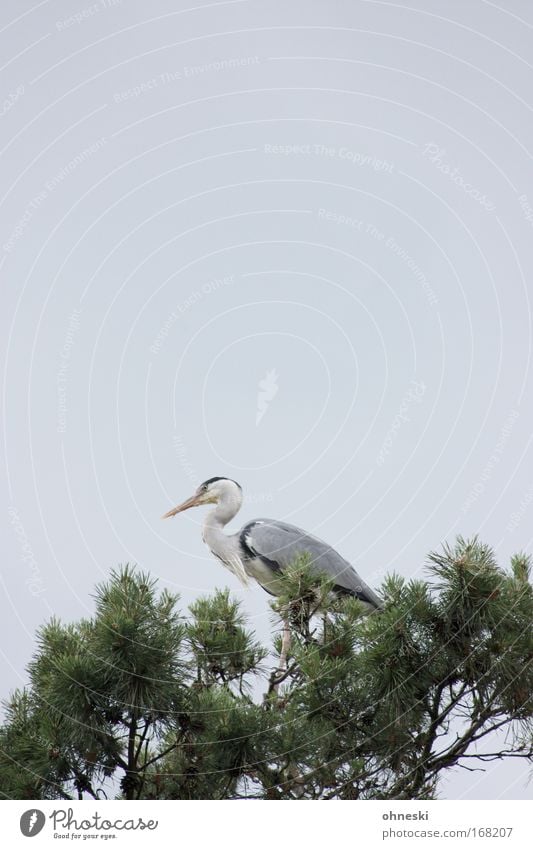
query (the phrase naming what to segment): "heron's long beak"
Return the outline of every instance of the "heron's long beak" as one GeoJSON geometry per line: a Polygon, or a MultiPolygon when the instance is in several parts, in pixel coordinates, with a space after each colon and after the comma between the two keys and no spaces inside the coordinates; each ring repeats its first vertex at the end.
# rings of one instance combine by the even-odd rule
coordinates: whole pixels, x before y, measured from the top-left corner
{"type": "Polygon", "coordinates": [[[195,494],[191,497],[162,516],[163,519],[169,518],[192,507],[201,505],[203,503],[200,495],[195,494]]]}

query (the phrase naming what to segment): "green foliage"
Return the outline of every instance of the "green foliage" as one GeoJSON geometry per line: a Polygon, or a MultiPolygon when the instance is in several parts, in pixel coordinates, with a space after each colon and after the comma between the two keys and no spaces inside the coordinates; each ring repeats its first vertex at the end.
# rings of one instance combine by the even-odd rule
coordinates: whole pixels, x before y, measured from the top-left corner
{"type": "Polygon", "coordinates": [[[217,590],[212,598],[199,598],[190,608],[192,619],[187,629],[188,637],[197,670],[197,681],[204,684],[238,682],[240,689],[245,684],[247,675],[259,673],[261,663],[269,652],[253,639],[253,635],[243,627],[245,619],[240,610],[239,603],[230,599],[228,590],[223,591],[217,590]]]}
{"type": "Polygon", "coordinates": [[[27,690],[12,695],[0,733],[0,794],[5,798],[94,798],[120,790],[121,798],[186,799],[264,798],[271,799],[433,798],[443,771],[472,762],[514,756],[532,760],[533,676],[533,599],[529,559],[521,553],[512,558],[510,571],[501,570],[487,545],[460,539],[429,557],[430,582],[388,576],[382,588],[385,610],[367,615],[358,600],[333,598],[330,582],[311,575],[307,558],[300,558],[280,580],[281,595],[271,603],[276,615],[274,649],[280,654],[280,619],[291,623],[292,641],[286,668],[279,671],[276,656],[254,638],[239,605],[225,590],[195,601],[186,620],[176,611],[177,597],[160,592],[149,576],[125,565],[96,589],[94,618],[67,626],[53,619],[39,631],[27,690]]]}
{"type": "Polygon", "coordinates": [[[312,636],[313,617],[322,610],[335,607],[335,598],[332,593],[333,581],[323,576],[318,577],[310,571],[311,559],[309,555],[305,554],[295,559],[285,572],[282,578],[278,581],[280,592],[276,599],[272,604],[273,610],[282,616],[286,617],[298,634],[307,639],[312,636]]]}

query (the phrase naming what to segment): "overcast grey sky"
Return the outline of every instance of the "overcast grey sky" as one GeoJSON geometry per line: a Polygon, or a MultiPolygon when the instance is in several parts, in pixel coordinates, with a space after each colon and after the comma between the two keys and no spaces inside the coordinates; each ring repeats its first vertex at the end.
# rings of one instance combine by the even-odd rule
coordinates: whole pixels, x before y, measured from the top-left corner
{"type": "MultiPolygon", "coordinates": [[[[422,575],[426,553],[458,534],[481,534],[505,564],[513,551],[532,547],[531,309],[533,217],[532,132],[533,10],[527,0],[411,0],[407,3],[376,0],[232,0],[225,2],[110,0],[10,0],[2,4],[0,264],[2,291],[0,330],[3,370],[2,605],[2,695],[24,684],[36,627],[53,613],[68,620],[92,613],[92,588],[119,562],[136,561],[189,602],[201,593],[226,584],[241,597],[258,633],[266,639],[272,622],[267,597],[258,587],[247,592],[211,558],[200,539],[201,510],[162,524],[160,516],[205,478],[223,474],[239,480],[247,497],[238,523],[262,515],[291,521],[326,539],[355,564],[370,584],[379,585],[386,571],[422,575]]],[[[450,798],[527,798],[525,765],[488,764],[486,773],[455,772],[441,791],[450,798]]]]}

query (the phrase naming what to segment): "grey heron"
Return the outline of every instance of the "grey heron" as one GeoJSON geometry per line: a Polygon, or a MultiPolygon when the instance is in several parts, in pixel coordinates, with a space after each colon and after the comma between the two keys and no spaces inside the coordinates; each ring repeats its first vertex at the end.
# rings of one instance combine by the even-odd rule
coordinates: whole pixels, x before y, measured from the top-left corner
{"type": "Polygon", "coordinates": [[[295,526],[280,521],[260,518],[247,523],[237,533],[226,535],[223,529],[237,514],[243,502],[242,487],[235,481],[225,477],[213,477],[201,484],[193,495],[181,504],[167,512],[162,518],[169,518],[192,507],[210,504],[217,506],[205,516],[202,537],[213,554],[246,585],[251,576],[269,593],[276,596],[280,594],[279,576],[299,555],[309,554],[311,573],[325,576],[333,580],[333,591],[338,596],[350,596],[358,598],[369,611],[382,609],[382,603],[377,595],[363,580],[349,563],[329,545],[295,526]]]}

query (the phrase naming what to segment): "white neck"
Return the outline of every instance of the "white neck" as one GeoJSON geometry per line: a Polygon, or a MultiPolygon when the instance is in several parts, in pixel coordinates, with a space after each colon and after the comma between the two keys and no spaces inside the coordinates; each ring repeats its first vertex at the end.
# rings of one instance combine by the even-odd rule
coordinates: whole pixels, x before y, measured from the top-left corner
{"type": "Polygon", "coordinates": [[[243,499],[239,497],[222,497],[217,504],[216,508],[208,513],[203,524],[203,540],[212,552],[245,584],[247,583],[246,573],[240,557],[237,535],[226,535],[223,530],[225,526],[238,513],[243,499]]]}
{"type": "Polygon", "coordinates": [[[208,513],[204,522],[204,526],[208,523],[219,528],[223,528],[227,523],[231,521],[240,510],[242,502],[242,497],[238,497],[234,494],[222,496],[216,505],[215,509],[208,513]]]}
{"type": "Polygon", "coordinates": [[[205,518],[203,525],[203,536],[204,540],[214,553],[220,556],[226,547],[227,537],[223,532],[223,529],[227,523],[231,521],[238,512],[241,506],[242,498],[228,494],[220,498],[214,510],[210,511],[205,518]]]}

